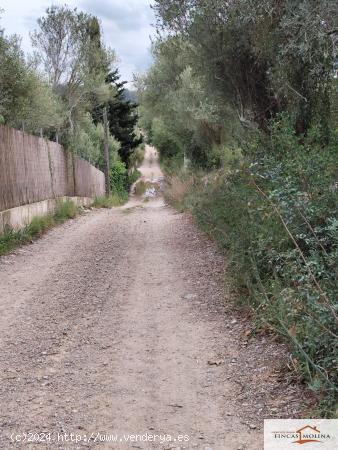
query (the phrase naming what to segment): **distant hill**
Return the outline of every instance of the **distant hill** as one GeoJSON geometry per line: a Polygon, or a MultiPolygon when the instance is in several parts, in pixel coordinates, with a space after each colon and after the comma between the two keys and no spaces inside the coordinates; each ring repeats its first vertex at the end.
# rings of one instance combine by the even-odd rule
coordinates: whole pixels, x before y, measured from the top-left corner
{"type": "Polygon", "coordinates": [[[132,103],[138,103],[137,91],[130,90],[127,88],[125,88],[124,95],[124,99],[132,103]]]}

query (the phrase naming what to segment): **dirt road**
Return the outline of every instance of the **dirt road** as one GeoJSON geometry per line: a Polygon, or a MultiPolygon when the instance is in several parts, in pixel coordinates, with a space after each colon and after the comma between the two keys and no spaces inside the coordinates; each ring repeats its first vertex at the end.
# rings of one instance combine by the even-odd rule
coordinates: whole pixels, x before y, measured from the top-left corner
{"type": "MultiPolygon", "coordinates": [[[[249,322],[234,312],[224,291],[224,271],[223,258],[208,239],[196,229],[188,215],[176,213],[158,197],[147,202],[134,198],[123,208],[93,211],[54,229],[37,242],[0,259],[0,365],[1,373],[0,396],[0,448],[58,449],[92,448],[193,449],[257,450],[263,448],[262,421],[263,417],[294,416],[298,413],[300,393],[279,370],[280,355],[286,351],[283,347],[269,342],[268,338],[248,338],[249,322]]],[[[143,172],[146,177],[155,179],[161,176],[156,158],[150,156],[154,151],[148,147],[143,172]]]]}

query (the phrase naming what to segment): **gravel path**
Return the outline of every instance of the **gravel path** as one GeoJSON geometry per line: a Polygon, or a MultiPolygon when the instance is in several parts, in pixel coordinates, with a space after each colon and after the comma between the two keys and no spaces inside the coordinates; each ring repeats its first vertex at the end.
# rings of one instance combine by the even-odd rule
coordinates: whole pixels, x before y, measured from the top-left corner
{"type": "MultiPolygon", "coordinates": [[[[0,260],[0,432],[0,448],[58,449],[111,448],[235,450],[240,449],[257,450],[263,448],[262,417],[297,416],[301,391],[286,380],[280,370],[280,356],[286,349],[264,337],[248,339],[249,321],[236,313],[224,293],[224,261],[212,243],[196,229],[188,215],[176,213],[159,198],[144,202],[135,198],[123,208],[93,211],[54,229],[38,241],[0,260]]],[[[151,177],[161,176],[153,151],[148,147],[144,168],[152,166],[151,177]]]]}

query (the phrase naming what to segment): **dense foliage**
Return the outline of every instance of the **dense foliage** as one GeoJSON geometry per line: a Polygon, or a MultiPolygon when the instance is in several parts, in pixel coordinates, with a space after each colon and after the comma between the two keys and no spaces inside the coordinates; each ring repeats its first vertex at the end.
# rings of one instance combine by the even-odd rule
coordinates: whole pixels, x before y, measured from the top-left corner
{"type": "Polygon", "coordinates": [[[153,46],[154,63],[146,76],[138,80],[143,126],[149,138],[159,148],[163,164],[172,174],[171,199],[190,208],[197,220],[227,251],[242,298],[247,299],[255,312],[259,324],[281,334],[289,341],[292,352],[291,364],[325,404],[323,410],[328,415],[333,411],[338,388],[337,351],[338,325],[337,282],[338,245],[337,240],[337,153],[338,143],[337,114],[337,82],[333,70],[337,52],[337,7],[329,0],[276,1],[240,0],[226,2],[219,0],[156,0],[154,7],[157,14],[159,37],[153,46]],[[183,162],[190,168],[182,171],[183,162]]]}
{"type": "Polygon", "coordinates": [[[194,196],[187,199],[198,222],[209,233],[226,249],[243,300],[248,299],[257,314],[258,323],[272,329],[289,339],[293,349],[292,364],[303,377],[307,379],[311,388],[318,393],[327,392],[333,402],[338,381],[337,372],[337,342],[338,333],[336,296],[337,292],[338,222],[336,215],[338,192],[334,182],[337,174],[336,162],[338,138],[322,153],[322,148],[309,137],[300,146],[291,128],[286,128],[277,129],[270,142],[258,142],[253,159],[244,161],[240,168],[236,162],[228,172],[218,171],[212,180],[206,181],[203,186],[198,182],[194,189],[194,196]],[[262,149],[271,151],[266,154],[262,149]]]}
{"type": "Polygon", "coordinates": [[[135,130],[138,122],[137,104],[130,102],[127,98],[125,86],[126,82],[121,82],[119,76],[118,69],[117,69],[109,74],[106,81],[114,87],[115,95],[108,101],[108,117],[110,133],[120,142],[119,154],[123,162],[128,166],[129,164],[130,158],[135,150],[142,142],[142,137],[137,135],[135,130]]]}
{"type": "Polygon", "coordinates": [[[50,87],[25,59],[20,47],[19,39],[15,36],[11,37],[6,37],[3,31],[0,31],[0,123],[6,123],[14,127],[24,127],[27,131],[34,132],[40,131],[40,128],[47,128],[51,127],[58,128],[62,122],[64,113],[62,104],[59,98],[55,95],[50,87]]]}
{"type": "MultiPolygon", "coordinates": [[[[126,172],[132,155],[143,140],[135,131],[138,118],[136,112],[137,105],[129,102],[125,95],[124,83],[119,80],[118,72],[115,66],[115,53],[103,45],[100,23],[97,18],[89,14],[64,6],[52,6],[46,10],[46,14],[37,20],[37,28],[31,36],[35,51],[28,61],[20,48],[20,39],[16,36],[7,37],[4,32],[0,30],[0,122],[59,142],[69,149],[103,170],[105,165],[103,154],[105,135],[103,125],[103,109],[107,107],[109,124],[108,142],[111,169],[124,165],[125,176],[124,187],[128,187],[128,178],[132,171],[126,172]]],[[[112,189],[116,189],[116,184],[112,183],[112,189]]]]}

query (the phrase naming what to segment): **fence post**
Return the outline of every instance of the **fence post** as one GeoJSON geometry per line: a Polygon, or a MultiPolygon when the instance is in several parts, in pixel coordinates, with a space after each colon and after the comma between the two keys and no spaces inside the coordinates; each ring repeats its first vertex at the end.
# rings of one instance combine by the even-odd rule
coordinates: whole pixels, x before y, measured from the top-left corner
{"type": "Polygon", "coordinates": [[[106,191],[106,195],[109,196],[110,192],[110,187],[109,170],[110,172],[109,163],[109,131],[108,124],[107,111],[107,107],[104,107],[103,113],[104,127],[104,148],[105,170],[105,179],[106,191]]]}

